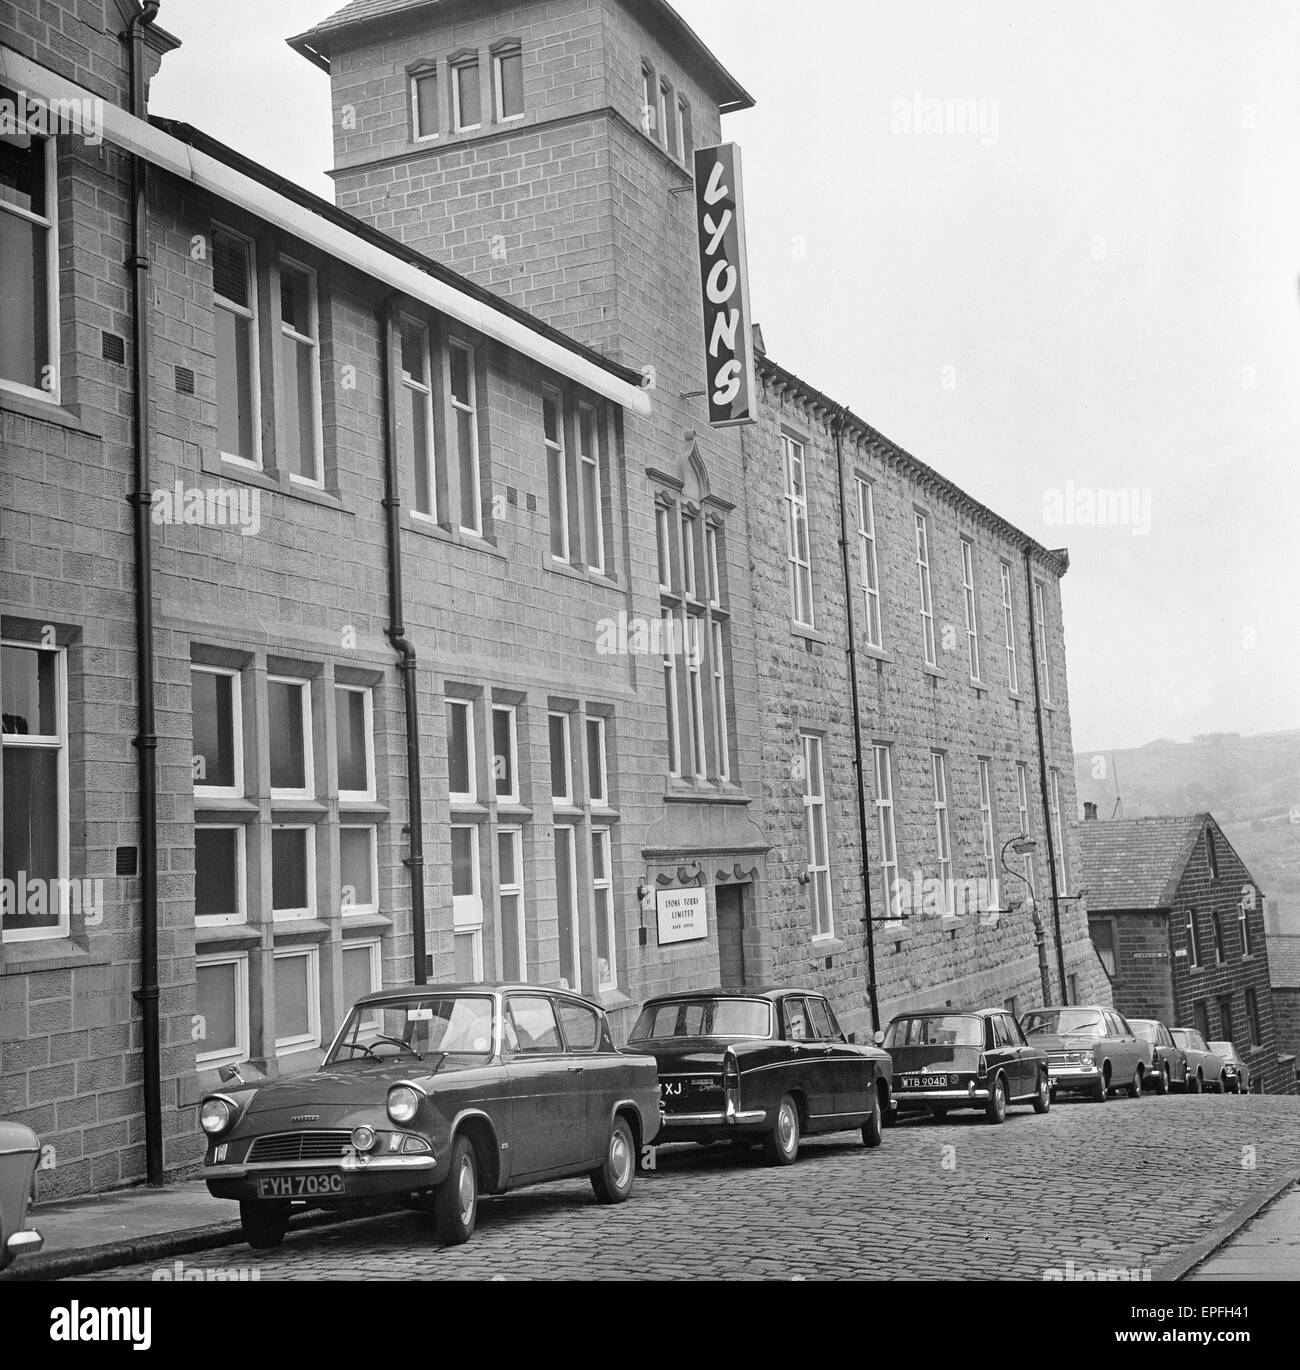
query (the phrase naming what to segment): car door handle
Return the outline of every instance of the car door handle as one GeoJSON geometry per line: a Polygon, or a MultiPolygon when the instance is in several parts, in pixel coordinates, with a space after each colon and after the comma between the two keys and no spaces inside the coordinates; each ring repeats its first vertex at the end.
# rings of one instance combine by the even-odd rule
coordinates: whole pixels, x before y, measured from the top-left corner
{"type": "Polygon", "coordinates": [[[572,1065],[566,1068],[568,1073],[576,1073],[580,1074],[584,1072],[584,1067],[580,1065],[572,1065]]]}
{"type": "Polygon", "coordinates": [[[828,1045],[823,1047],[821,1053],[825,1056],[829,1056],[833,1054],[834,1050],[833,1046],[828,1045]]]}

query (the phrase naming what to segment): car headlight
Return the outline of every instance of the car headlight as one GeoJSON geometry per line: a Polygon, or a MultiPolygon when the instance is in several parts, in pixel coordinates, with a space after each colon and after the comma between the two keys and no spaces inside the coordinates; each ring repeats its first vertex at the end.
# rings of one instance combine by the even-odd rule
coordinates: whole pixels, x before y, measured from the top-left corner
{"type": "Polygon", "coordinates": [[[372,1149],[376,1141],[376,1135],[373,1128],[366,1125],[362,1125],[353,1129],[351,1136],[351,1142],[356,1151],[364,1153],[372,1149]]]}
{"type": "Polygon", "coordinates": [[[1093,1064],[1092,1052],[1080,1052],[1078,1058],[1079,1064],[1086,1066],[1093,1064]]]}
{"type": "Polygon", "coordinates": [[[398,1085],[389,1090],[387,1097],[387,1109],[390,1119],[400,1124],[406,1124],[413,1120],[418,1110],[421,1099],[421,1093],[409,1085],[398,1085]]]}
{"type": "Polygon", "coordinates": [[[226,1100],[216,1097],[205,1099],[201,1106],[199,1118],[200,1126],[205,1133],[211,1136],[219,1135],[229,1127],[234,1115],[234,1110],[226,1100]]]}

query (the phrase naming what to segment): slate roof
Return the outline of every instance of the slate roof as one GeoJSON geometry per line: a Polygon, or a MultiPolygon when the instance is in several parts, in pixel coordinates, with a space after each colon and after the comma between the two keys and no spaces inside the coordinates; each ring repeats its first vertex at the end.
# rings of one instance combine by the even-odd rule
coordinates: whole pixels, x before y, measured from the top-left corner
{"type": "Polygon", "coordinates": [[[1210,816],[1204,812],[1196,815],[1080,822],[1073,825],[1072,884],[1085,892],[1087,910],[1159,910],[1171,907],[1175,891],[1201,831],[1210,816]]]}
{"type": "Polygon", "coordinates": [[[1275,988],[1300,989],[1300,935],[1270,935],[1265,938],[1270,971],[1270,983],[1275,988]]]}
{"type": "MultiPolygon", "coordinates": [[[[345,30],[368,24],[400,19],[414,12],[447,2],[443,0],[351,0],[348,4],[303,33],[287,39],[288,45],[312,62],[328,70],[331,38],[345,30]]],[[[666,0],[634,0],[642,20],[648,20],[652,29],[658,24],[669,28],[683,45],[684,53],[693,57],[718,87],[720,108],[724,112],[752,108],[755,102],[749,94],[721,64],[711,50],[666,0]]]]}

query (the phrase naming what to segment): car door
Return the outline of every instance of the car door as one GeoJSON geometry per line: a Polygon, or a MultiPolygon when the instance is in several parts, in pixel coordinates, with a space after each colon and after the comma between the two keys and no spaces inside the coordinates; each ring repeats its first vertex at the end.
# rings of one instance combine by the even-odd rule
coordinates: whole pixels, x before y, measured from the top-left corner
{"type": "Polygon", "coordinates": [[[1033,1092],[1036,1082],[1033,1078],[1033,1062],[1027,1059],[1027,1049],[1015,1020],[1007,1013],[996,1014],[998,1040],[1007,1054],[1008,1076],[1011,1081],[1011,1094],[1013,1098],[1022,1098],[1033,1092]]]}
{"type": "Polygon", "coordinates": [[[1019,1056],[1022,1066],[1023,1093],[1027,1096],[1036,1094],[1040,1076],[1044,1068],[1044,1062],[1040,1060],[1038,1050],[1030,1044],[1014,1015],[1007,1013],[1006,1018],[1009,1031],[1017,1046],[1019,1056]]]}
{"type": "Polygon", "coordinates": [[[851,1127],[853,1118],[864,1116],[870,1112],[871,1062],[845,1040],[828,1002],[819,996],[808,995],[806,999],[817,1050],[820,1054],[823,1068],[827,1073],[833,1097],[832,1108],[838,1126],[851,1127]]]}
{"type": "Polygon", "coordinates": [[[503,1026],[504,1052],[515,1117],[515,1131],[509,1142],[512,1153],[512,1174],[516,1177],[539,1175],[575,1166],[587,1153],[587,1104],[583,1081],[584,1068],[581,1059],[565,1051],[552,998],[543,994],[516,993],[506,996],[503,1026]]]}
{"type": "Polygon", "coordinates": [[[781,1073],[783,1093],[795,1086],[802,1090],[807,1103],[809,1131],[825,1130],[833,1125],[835,1102],[832,1066],[814,1035],[806,999],[801,995],[786,995],[781,1002],[782,1037],[788,1045],[791,1064],[781,1073]]]}
{"type": "Polygon", "coordinates": [[[620,1056],[600,1051],[604,1035],[602,1018],[596,1009],[588,1005],[560,997],[557,1002],[565,1047],[570,1059],[570,1074],[584,1099],[585,1135],[585,1159],[594,1162],[602,1158],[615,1103],[621,1096],[628,1065],[620,1056]]]}
{"type": "Polygon", "coordinates": [[[1112,1063],[1112,1086],[1117,1087],[1128,1083],[1136,1062],[1136,1056],[1115,1013],[1110,1010],[1103,1010],[1102,1015],[1107,1038],[1106,1048],[1112,1063]]]}
{"type": "Polygon", "coordinates": [[[999,1014],[990,1014],[984,1020],[985,1043],[984,1052],[988,1068],[988,1079],[992,1079],[997,1070],[1001,1070],[1007,1082],[1007,1093],[1009,1099],[1021,1092],[1019,1074],[1020,1064],[1016,1051],[1009,1043],[999,1014]]]}

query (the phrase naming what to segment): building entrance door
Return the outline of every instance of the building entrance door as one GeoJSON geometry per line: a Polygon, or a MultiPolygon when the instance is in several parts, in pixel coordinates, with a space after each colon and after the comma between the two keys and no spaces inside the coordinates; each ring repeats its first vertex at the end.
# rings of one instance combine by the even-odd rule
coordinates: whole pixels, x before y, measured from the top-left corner
{"type": "Polygon", "coordinates": [[[744,940],[744,898],[745,886],[741,884],[720,884],[715,886],[720,978],[722,987],[742,987],[745,983],[744,940]]]}

